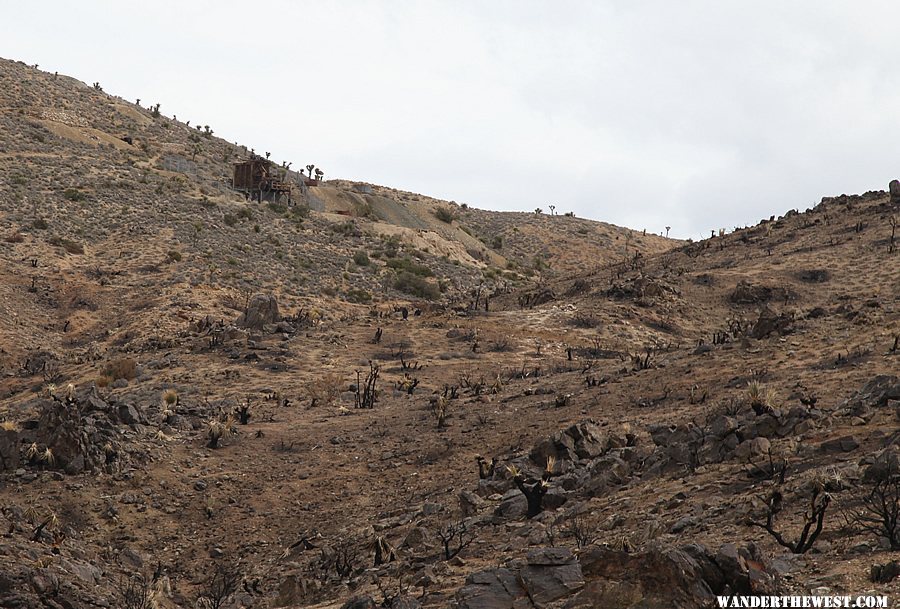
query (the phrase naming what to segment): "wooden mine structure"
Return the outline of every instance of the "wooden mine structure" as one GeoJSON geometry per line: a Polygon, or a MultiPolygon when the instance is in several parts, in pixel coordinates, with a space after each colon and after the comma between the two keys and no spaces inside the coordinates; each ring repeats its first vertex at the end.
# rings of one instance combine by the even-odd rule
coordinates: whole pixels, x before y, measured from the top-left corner
{"type": "Polygon", "coordinates": [[[247,198],[254,198],[261,202],[265,200],[276,201],[286,197],[289,204],[291,203],[293,186],[291,182],[286,180],[273,162],[261,157],[254,155],[248,160],[234,163],[232,184],[233,188],[244,193],[247,198]]]}

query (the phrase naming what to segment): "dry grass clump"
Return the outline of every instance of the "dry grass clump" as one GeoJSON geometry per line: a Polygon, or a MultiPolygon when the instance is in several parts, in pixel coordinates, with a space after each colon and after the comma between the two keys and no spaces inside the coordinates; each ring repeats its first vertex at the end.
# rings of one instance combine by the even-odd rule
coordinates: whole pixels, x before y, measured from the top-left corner
{"type": "Polygon", "coordinates": [[[167,389],[162,396],[162,401],[164,406],[169,407],[173,407],[178,405],[179,397],[177,391],[173,389],[167,389]]]}
{"type": "Polygon", "coordinates": [[[103,386],[99,382],[103,377],[107,377],[113,381],[121,379],[132,380],[136,377],[136,361],[131,358],[118,358],[107,363],[102,372],[101,379],[98,379],[98,386],[103,386]]]}
{"type": "Polygon", "coordinates": [[[334,402],[340,394],[343,384],[343,380],[340,374],[333,372],[328,372],[310,381],[305,387],[306,393],[310,400],[310,408],[321,405],[328,406],[334,402]]]}

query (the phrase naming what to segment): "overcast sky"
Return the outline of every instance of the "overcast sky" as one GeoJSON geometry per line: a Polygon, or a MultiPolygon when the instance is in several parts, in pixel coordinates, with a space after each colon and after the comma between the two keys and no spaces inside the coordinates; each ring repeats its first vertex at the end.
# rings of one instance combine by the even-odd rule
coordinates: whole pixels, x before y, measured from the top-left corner
{"type": "Polygon", "coordinates": [[[0,1],[0,55],[103,85],[107,92],[147,104],[159,102],[163,113],[213,127],[216,134],[300,166],[315,162],[327,175],[381,184],[492,209],[529,210],[555,203],[557,210],[655,232],[671,226],[673,236],[698,238],[713,229],[746,225],[793,208],[806,209],[827,195],[883,189],[900,171],[900,2],[762,1],[426,1],[235,2],[229,1],[0,1]]]}

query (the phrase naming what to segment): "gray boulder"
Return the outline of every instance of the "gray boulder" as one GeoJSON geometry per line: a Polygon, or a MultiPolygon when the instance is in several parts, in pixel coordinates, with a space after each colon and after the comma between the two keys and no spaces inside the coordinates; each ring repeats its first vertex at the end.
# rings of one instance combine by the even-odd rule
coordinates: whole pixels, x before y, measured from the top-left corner
{"type": "Polygon", "coordinates": [[[278,323],[281,318],[279,312],[277,301],[274,295],[257,294],[252,297],[248,305],[246,312],[239,317],[236,323],[239,326],[253,330],[262,331],[265,325],[278,323]]]}
{"type": "Polygon", "coordinates": [[[890,200],[891,204],[896,204],[900,203],[900,180],[895,180],[890,181],[889,186],[890,200]]]}

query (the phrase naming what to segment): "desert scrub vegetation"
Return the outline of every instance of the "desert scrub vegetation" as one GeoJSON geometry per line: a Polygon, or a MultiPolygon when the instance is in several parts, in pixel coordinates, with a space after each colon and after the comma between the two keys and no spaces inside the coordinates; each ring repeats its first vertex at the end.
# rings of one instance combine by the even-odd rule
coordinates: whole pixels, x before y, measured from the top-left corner
{"type": "Polygon", "coordinates": [[[64,198],[70,201],[79,202],[85,200],[86,198],[85,194],[79,190],[74,188],[67,188],[63,193],[64,198]]]}
{"type": "Polygon", "coordinates": [[[345,237],[358,237],[362,235],[353,219],[340,223],[334,224],[329,227],[331,231],[337,235],[345,237]]]}
{"type": "Polygon", "coordinates": [[[421,276],[408,271],[401,271],[394,280],[393,285],[394,289],[414,296],[431,300],[437,300],[440,296],[440,290],[438,286],[421,276]]]}
{"type": "Polygon", "coordinates": [[[344,381],[340,374],[333,372],[329,372],[320,375],[308,382],[304,388],[308,398],[310,407],[323,406],[330,406],[339,397],[344,381]]]}
{"type": "Polygon", "coordinates": [[[358,266],[368,266],[371,262],[367,253],[365,250],[358,250],[353,254],[352,258],[354,263],[358,266]]]}
{"type": "Polygon", "coordinates": [[[121,379],[132,380],[136,377],[137,369],[137,365],[135,360],[131,358],[118,358],[108,362],[101,372],[102,376],[113,381],[121,379]]]}
{"type": "Polygon", "coordinates": [[[392,258],[387,261],[387,266],[392,269],[399,272],[405,272],[422,277],[428,277],[433,276],[433,272],[428,266],[414,262],[409,256],[401,258],[392,258]]]}
{"type": "Polygon", "coordinates": [[[61,247],[67,252],[71,254],[77,254],[79,255],[84,254],[84,246],[79,243],[67,238],[57,237],[52,237],[49,241],[50,244],[54,246],[61,247]]]}
{"type": "Polygon", "coordinates": [[[434,210],[434,214],[437,219],[448,224],[452,223],[455,218],[455,215],[452,210],[446,207],[438,207],[434,210]]]}
{"type": "Polygon", "coordinates": [[[370,292],[364,289],[357,288],[353,288],[347,291],[346,296],[346,301],[356,304],[368,304],[372,302],[372,296],[370,292]]]}
{"type": "Polygon", "coordinates": [[[288,212],[288,208],[285,204],[273,201],[268,203],[267,206],[274,214],[283,215],[288,212]]]}

